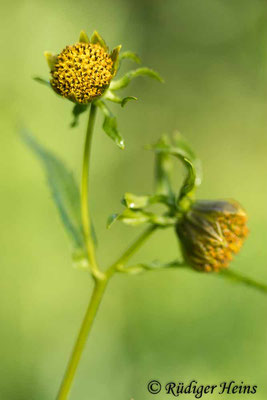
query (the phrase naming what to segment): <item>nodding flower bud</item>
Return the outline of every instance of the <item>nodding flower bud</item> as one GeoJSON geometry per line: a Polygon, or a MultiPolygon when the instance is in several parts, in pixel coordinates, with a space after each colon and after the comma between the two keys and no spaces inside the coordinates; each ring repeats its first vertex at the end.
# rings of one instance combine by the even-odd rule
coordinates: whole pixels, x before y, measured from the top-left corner
{"type": "Polygon", "coordinates": [[[51,83],[52,88],[60,95],[76,103],[86,104],[101,96],[109,85],[113,75],[113,61],[110,56],[106,51],[99,43],[95,44],[91,43],[80,42],[74,45],[68,46],[56,57],[51,73],[52,76],[51,83]]]}
{"type": "Polygon", "coordinates": [[[180,241],[184,258],[192,267],[198,270],[207,272],[214,271],[219,271],[220,269],[227,268],[234,254],[238,253],[242,246],[244,240],[248,234],[248,229],[246,225],[247,220],[247,216],[240,204],[232,200],[227,201],[196,201],[189,210],[176,225],[176,231],[180,241]]]}

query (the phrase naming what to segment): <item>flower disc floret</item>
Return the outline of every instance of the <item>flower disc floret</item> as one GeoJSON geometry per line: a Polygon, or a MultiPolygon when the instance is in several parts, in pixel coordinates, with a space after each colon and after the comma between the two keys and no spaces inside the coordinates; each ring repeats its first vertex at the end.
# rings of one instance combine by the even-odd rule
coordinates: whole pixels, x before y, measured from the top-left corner
{"type": "Polygon", "coordinates": [[[51,72],[52,76],[51,83],[53,89],[60,95],[77,103],[86,104],[101,96],[109,85],[112,78],[113,62],[108,53],[98,44],[80,42],[72,46],[68,46],[58,55],[54,66],[51,72]]]}

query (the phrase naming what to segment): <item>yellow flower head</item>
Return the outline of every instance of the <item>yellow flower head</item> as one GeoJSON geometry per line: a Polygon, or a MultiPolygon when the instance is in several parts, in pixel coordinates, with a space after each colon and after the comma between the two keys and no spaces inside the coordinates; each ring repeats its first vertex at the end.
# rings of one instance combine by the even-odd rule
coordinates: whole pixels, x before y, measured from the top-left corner
{"type": "Polygon", "coordinates": [[[183,254],[186,261],[194,268],[201,271],[217,271],[224,268],[227,268],[234,254],[238,253],[242,246],[244,240],[248,234],[248,229],[246,225],[247,219],[247,215],[240,205],[235,201],[196,201],[188,212],[183,217],[176,227],[176,231],[180,240],[183,254]]]}
{"type": "Polygon", "coordinates": [[[80,41],[73,45],[66,46],[60,54],[56,55],[46,52],[45,55],[49,64],[52,77],[50,81],[52,87],[56,93],[76,103],[82,104],[86,104],[103,95],[110,83],[116,72],[117,62],[120,46],[116,48],[109,54],[108,49],[104,41],[96,31],[90,41],[85,33],[81,32],[80,41]]]}

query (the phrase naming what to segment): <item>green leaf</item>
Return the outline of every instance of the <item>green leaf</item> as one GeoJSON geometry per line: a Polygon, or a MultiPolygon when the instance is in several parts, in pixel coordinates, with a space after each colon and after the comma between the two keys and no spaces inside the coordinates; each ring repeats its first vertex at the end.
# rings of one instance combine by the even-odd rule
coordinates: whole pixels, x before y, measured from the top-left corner
{"type": "Polygon", "coordinates": [[[78,187],[72,173],[71,173],[59,159],[48,150],[42,146],[31,136],[25,132],[21,133],[23,141],[24,141],[40,160],[44,168],[51,193],[65,228],[69,235],[75,247],[82,249],[84,248],[84,243],[81,218],[80,201],[80,195],[78,187]]]}
{"type": "Polygon", "coordinates": [[[115,95],[115,93],[110,90],[107,90],[103,97],[105,99],[115,103],[121,104],[122,108],[123,107],[129,102],[127,101],[133,100],[137,100],[137,98],[133,96],[129,96],[124,98],[120,98],[119,96],[115,95]]]}
{"type": "MultiPolygon", "coordinates": [[[[161,140],[151,147],[157,154],[165,154],[174,156],[182,161],[187,170],[187,175],[185,179],[182,187],[179,194],[178,201],[179,205],[182,205],[182,200],[191,197],[194,193],[195,189],[199,184],[201,180],[200,177],[199,172],[196,167],[197,161],[190,148],[185,146],[185,141],[179,141],[177,136],[175,145],[165,140],[161,140]]],[[[182,207],[185,208],[189,204],[186,200],[182,207]]]]}
{"type": "Polygon", "coordinates": [[[79,42],[84,43],[89,43],[90,41],[89,42],[89,38],[88,36],[84,30],[83,29],[80,33],[79,40],[79,42]]]}
{"type": "Polygon", "coordinates": [[[141,64],[141,60],[137,54],[133,52],[129,51],[124,51],[126,52],[121,53],[120,58],[119,56],[120,61],[124,59],[130,59],[138,64],[141,64]]]}
{"type": "Polygon", "coordinates": [[[49,67],[51,71],[54,69],[55,65],[57,62],[57,55],[54,54],[50,52],[46,51],[45,50],[44,55],[47,61],[49,67]]]}
{"type": "Polygon", "coordinates": [[[82,104],[76,103],[72,111],[73,116],[73,120],[71,124],[71,127],[76,127],[78,124],[79,120],[79,116],[83,113],[88,109],[88,105],[86,104],[82,104]]]}
{"type": "Polygon", "coordinates": [[[50,88],[51,88],[51,85],[49,81],[43,78],[39,77],[35,76],[37,77],[33,77],[33,80],[37,82],[50,88]]]}
{"type": "Polygon", "coordinates": [[[117,128],[117,122],[116,118],[108,108],[104,102],[100,100],[96,101],[96,105],[100,108],[104,115],[103,129],[108,136],[114,141],[119,148],[124,149],[125,145],[124,144],[124,140],[120,134],[117,128]]]}
{"type": "Polygon", "coordinates": [[[105,41],[97,31],[94,31],[90,41],[93,44],[98,44],[103,48],[104,48],[105,51],[108,51],[108,47],[105,42],[105,41]]]}
{"type": "Polygon", "coordinates": [[[163,227],[173,226],[176,222],[176,219],[168,216],[164,216],[158,215],[148,212],[141,210],[135,210],[127,208],[120,214],[114,214],[108,218],[108,227],[110,227],[115,221],[119,220],[128,225],[137,226],[145,223],[149,223],[163,227]]]}
{"type": "Polygon", "coordinates": [[[129,101],[134,100],[136,101],[137,99],[137,97],[132,96],[128,96],[124,98],[123,98],[121,103],[121,107],[124,107],[129,101]]]}
{"type": "Polygon", "coordinates": [[[107,224],[106,226],[108,230],[114,222],[118,219],[119,215],[118,213],[113,213],[115,214],[110,215],[107,220],[107,224]]]}
{"type": "MultiPolygon", "coordinates": [[[[171,178],[172,164],[170,155],[166,152],[157,152],[155,162],[155,177],[156,189],[156,193],[164,195],[170,198],[174,198],[174,194],[171,187],[171,178]]],[[[164,144],[168,145],[169,143],[168,137],[165,135],[159,140],[164,144]]]]}
{"type": "Polygon", "coordinates": [[[144,67],[127,72],[127,73],[121,78],[117,80],[113,80],[110,85],[110,89],[113,90],[118,90],[123,88],[129,85],[130,82],[135,78],[139,76],[148,76],[161,82],[163,82],[163,80],[158,73],[151,69],[144,67]]]}
{"type": "Polygon", "coordinates": [[[121,45],[118,46],[112,50],[111,55],[110,53],[110,58],[111,58],[113,62],[113,66],[112,71],[113,76],[115,76],[118,70],[119,66],[119,54],[121,49],[121,45]]]}
{"type": "Polygon", "coordinates": [[[128,208],[136,210],[141,209],[143,209],[151,205],[158,203],[164,204],[169,206],[170,204],[169,196],[161,195],[140,196],[139,196],[126,192],[122,200],[122,203],[128,208]]]}

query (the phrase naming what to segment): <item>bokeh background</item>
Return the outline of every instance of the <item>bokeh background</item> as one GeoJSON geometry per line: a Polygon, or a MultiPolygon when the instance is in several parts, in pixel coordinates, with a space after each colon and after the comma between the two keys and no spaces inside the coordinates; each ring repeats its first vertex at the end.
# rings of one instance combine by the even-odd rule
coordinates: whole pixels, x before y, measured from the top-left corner
{"type": "MultiPolygon", "coordinates": [[[[119,150],[102,131],[99,117],[94,140],[92,184],[92,204],[99,241],[98,255],[104,268],[114,259],[141,230],[116,224],[107,232],[105,226],[107,216],[113,212],[121,210],[120,199],[124,192],[149,193],[153,188],[153,157],[143,146],[156,140],[161,133],[179,129],[191,143],[203,161],[204,181],[198,193],[200,198],[236,198],[245,206],[249,215],[250,235],[241,253],[232,264],[232,268],[267,282],[267,187],[266,182],[267,156],[267,0],[126,0],[34,0],[15,0],[1,3],[1,45],[0,140],[1,221],[0,242],[1,271],[0,288],[0,357],[1,363],[0,400],[54,400],[93,286],[87,274],[72,268],[69,243],[47,189],[43,171],[35,158],[19,140],[17,133],[20,126],[26,126],[45,145],[55,152],[80,176],[82,150],[86,120],[83,114],[79,128],[70,129],[72,106],[32,80],[33,75],[48,77],[48,71],[43,55],[44,50],[58,51],[77,40],[80,30],[99,30],[111,47],[121,43],[124,50],[131,49],[140,55],[145,65],[155,68],[166,80],[164,86],[153,80],[138,78],[123,93],[137,96],[140,100],[122,109],[116,105],[112,108],[118,117],[120,130],[125,137],[127,146],[124,152],[119,150]]],[[[129,278],[117,276],[109,287],[80,366],[71,399],[81,400],[96,399],[136,400],[153,399],[146,389],[149,379],[158,379],[163,385],[170,380],[185,382],[195,379],[200,383],[211,384],[232,380],[258,386],[254,400],[265,400],[267,395],[267,311],[265,295],[248,288],[235,286],[218,278],[187,271],[172,271],[129,278]]],[[[167,230],[156,234],[134,260],[172,260],[180,252],[173,231],[167,230]]],[[[184,171],[177,162],[175,182],[181,181],[184,171]]],[[[158,400],[167,398],[163,393],[156,396],[158,400]]],[[[230,400],[242,395],[226,395],[230,400]]],[[[125,61],[126,68],[132,67],[131,62],[125,61]]],[[[213,400],[223,396],[214,395],[213,400]]]]}

